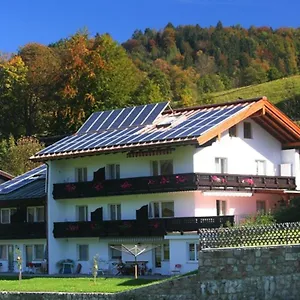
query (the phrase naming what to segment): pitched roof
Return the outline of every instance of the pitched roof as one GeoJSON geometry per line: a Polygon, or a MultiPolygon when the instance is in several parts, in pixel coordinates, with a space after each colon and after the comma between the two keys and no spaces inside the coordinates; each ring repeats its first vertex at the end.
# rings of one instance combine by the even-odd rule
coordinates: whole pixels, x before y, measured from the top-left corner
{"type": "MultiPolygon", "coordinates": [[[[195,144],[202,145],[231,127],[245,119],[251,117],[285,145],[291,145],[300,141],[300,128],[264,97],[196,107],[172,110],[166,110],[167,103],[156,104],[160,107],[151,118],[147,115],[127,116],[126,112],[121,116],[115,111],[93,113],[90,117],[76,134],[69,136],[42,150],[32,157],[33,160],[44,161],[52,159],[93,155],[100,153],[114,152],[134,150],[150,146],[157,147],[181,144],[195,144]],[[112,117],[117,115],[117,119],[112,117]]],[[[149,106],[138,106],[140,111],[150,111],[149,106]]],[[[117,110],[120,114],[129,109],[117,110]]],[[[130,108],[136,112],[135,108],[130,108]]]]}
{"type": "Polygon", "coordinates": [[[31,199],[35,199],[42,198],[46,196],[45,185],[45,179],[38,179],[26,185],[11,192],[7,194],[0,194],[0,201],[13,200],[31,199]]]}
{"type": "Polygon", "coordinates": [[[46,165],[42,165],[21,175],[16,177],[11,180],[4,183],[0,184],[0,200],[13,200],[33,198],[40,198],[46,196],[45,185],[46,169],[46,165]]]}

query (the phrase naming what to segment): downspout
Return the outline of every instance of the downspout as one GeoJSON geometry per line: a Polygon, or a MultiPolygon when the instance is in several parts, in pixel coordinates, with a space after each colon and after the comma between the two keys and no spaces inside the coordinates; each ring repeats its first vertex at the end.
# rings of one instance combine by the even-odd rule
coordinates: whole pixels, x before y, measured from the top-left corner
{"type": "Polygon", "coordinates": [[[45,162],[46,167],[47,165],[46,172],[45,188],[46,196],[46,215],[45,213],[46,219],[46,225],[45,223],[46,231],[46,250],[47,268],[47,274],[49,274],[49,246],[48,227],[48,192],[48,186],[49,170],[49,166],[47,162],[45,162]]]}

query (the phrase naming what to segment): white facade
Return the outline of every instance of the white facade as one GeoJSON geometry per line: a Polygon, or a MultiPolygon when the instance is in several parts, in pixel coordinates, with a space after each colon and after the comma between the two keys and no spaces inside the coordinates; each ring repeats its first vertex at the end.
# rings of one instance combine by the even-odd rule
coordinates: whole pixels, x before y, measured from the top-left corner
{"type": "MultiPolygon", "coordinates": [[[[138,260],[147,261],[147,267],[154,273],[171,274],[176,264],[181,264],[181,272],[188,272],[197,268],[197,257],[193,257],[192,244],[198,243],[198,237],[196,233],[176,234],[168,234],[161,239],[136,237],[116,238],[54,238],[53,233],[54,222],[73,222],[78,221],[77,206],[87,206],[87,221],[90,221],[91,214],[96,208],[103,207],[103,220],[110,220],[109,206],[115,204],[121,206],[121,220],[131,220],[136,218],[136,210],[152,202],[174,202],[174,217],[186,217],[217,216],[217,200],[226,202],[223,213],[227,215],[235,215],[236,221],[240,221],[248,214],[256,213],[263,203],[266,211],[272,210],[282,198],[279,194],[255,193],[250,190],[239,192],[218,190],[214,191],[201,191],[179,192],[86,198],[57,200],[53,200],[53,183],[70,183],[76,181],[75,168],[87,168],[87,180],[92,181],[94,172],[110,164],[120,164],[120,178],[127,178],[145,176],[151,176],[151,161],[173,160],[173,174],[186,173],[218,173],[221,160],[227,174],[282,176],[295,176],[299,190],[300,184],[300,162],[298,150],[282,150],[282,144],[256,123],[249,118],[252,128],[252,138],[244,139],[243,134],[243,122],[237,125],[237,137],[230,137],[228,131],[224,132],[220,138],[207,147],[185,146],[177,146],[173,152],[163,155],[128,158],[125,153],[89,156],[76,158],[48,161],[49,170],[48,175],[48,236],[49,274],[59,273],[59,269],[56,264],[60,259],[71,259],[82,265],[82,273],[90,273],[93,255],[98,254],[103,262],[103,268],[113,272],[113,262],[117,261],[112,256],[110,245],[118,245],[126,242],[133,245],[137,243],[150,245],[156,249],[143,254],[138,260]],[[79,245],[88,245],[87,255],[84,261],[79,259],[79,245]],[[161,263],[155,263],[155,251],[161,251],[160,255],[161,263]]],[[[122,253],[122,261],[132,261],[134,258],[122,253]]]]}
{"type": "Polygon", "coordinates": [[[27,259],[29,263],[35,262],[39,264],[42,264],[45,258],[46,244],[46,239],[26,239],[22,240],[18,239],[19,240],[0,240],[0,264],[2,264],[0,267],[0,272],[18,272],[17,257],[20,254],[22,258],[22,272],[36,272],[36,270],[29,270],[27,262],[27,259]],[[30,258],[28,257],[28,253],[26,253],[26,246],[29,252],[30,249],[30,258]]]}

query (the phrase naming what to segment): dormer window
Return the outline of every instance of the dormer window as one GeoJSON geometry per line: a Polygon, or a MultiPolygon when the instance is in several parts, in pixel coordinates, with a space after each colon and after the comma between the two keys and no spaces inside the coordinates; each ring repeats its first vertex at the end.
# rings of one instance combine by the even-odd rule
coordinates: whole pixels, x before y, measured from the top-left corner
{"type": "Polygon", "coordinates": [[[247,139],[252,139],[252,127],[250,122],[244,122],[244,138],[247,139]]]}
{"type": "Polygon", "coordinates": [[[75,171],[75,181],[78,182],[86,182],[87,180],[87,168],[85,167],[81,168],[76,168],[75,171]]]}

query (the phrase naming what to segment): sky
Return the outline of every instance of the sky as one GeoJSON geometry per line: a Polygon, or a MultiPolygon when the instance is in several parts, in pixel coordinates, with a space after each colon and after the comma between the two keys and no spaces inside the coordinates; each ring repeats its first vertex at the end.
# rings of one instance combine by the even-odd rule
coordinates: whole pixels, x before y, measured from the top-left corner
{"type": "Polygon", "coordinates": [[[160,30],[164,28],[169,21],[175,26],[182,25],[193,25],[198,24],[202,27],[215,26],[219,20],[226,26],[239,24],[244,27],[257,26],[270,26],[274,28],[283,27],[300,27],[300,0],[294,0],[161,0],[10,0],[0,2],[0,52],[8,53],[17,51],[21,47],[30,42],[35,42],[47,45],[62,38],[66,38],[82,29],[87,29],[91,35],[108,33],[117,41],[121,43],[129,39],[135,30],[149,28],[160,30]]]}

